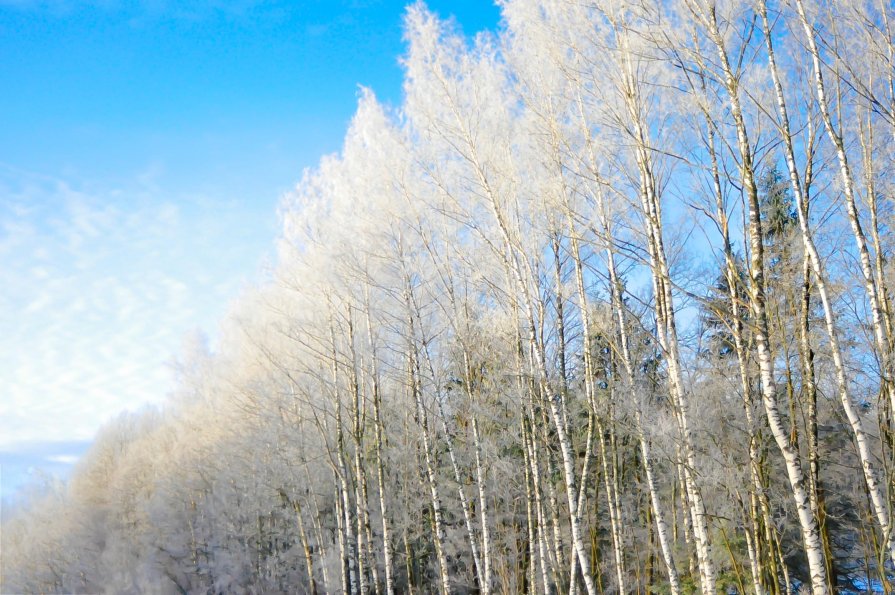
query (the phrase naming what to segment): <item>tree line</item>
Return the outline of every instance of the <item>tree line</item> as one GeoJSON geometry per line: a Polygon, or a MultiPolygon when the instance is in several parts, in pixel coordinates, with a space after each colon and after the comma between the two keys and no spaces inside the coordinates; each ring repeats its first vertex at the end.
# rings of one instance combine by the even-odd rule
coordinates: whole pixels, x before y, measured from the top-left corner
{"type": "Polygon", "coordinates": [[[587,0],[502,0],[500,29],[469,40],[419,2],[406,10],[403,103],[389,108],[364,89],[340,153],[323,158],[282,204],[278,260],[267,283],[243,295],[224,324],[216,351],[195,340],[180,358],[177,390],[166,409],[126,415],[105,427],[68,482],[39,485],[2,525],[3,592],[393,593],[816,593],[895,590],[895,315],[892,304],[895,125],[895,12],[888,0],[587,0]]]}

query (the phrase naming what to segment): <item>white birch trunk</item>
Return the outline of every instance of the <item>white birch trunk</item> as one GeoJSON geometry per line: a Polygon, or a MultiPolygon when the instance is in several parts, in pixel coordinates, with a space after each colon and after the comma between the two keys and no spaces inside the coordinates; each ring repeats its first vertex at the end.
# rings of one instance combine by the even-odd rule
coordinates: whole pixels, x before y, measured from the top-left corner
{"type": "MultiPolygon", "coordinates": [[[[791,183],[799,204],[797,209],[803,240],[815,273],[817,290],[823,305],[841,402],[854,435],[865,481],[877,522],[881,528],[883,542],[891,560],[895,565],[895,542],[889,514],[889,507],[878,479],[868,439],[861,418],[850,397],[833,312],[825,282],[826,276],[806,219],[807,207],[795,165],[787,111],[768,33],[769,27],[765,24],[766,36],[769,41],[769,59],[774,82],[791,183]]],[[[817,100],[828,135],[833,141],[838,158],[849,218],[860,256],[861,267],[865,280],[865,287],[871,307],[874,334],[879,352],[884,355],[887,347],[872,268],[855,201],[853,181],[843,142],[834,126],[829,112],[819,53],[812,28],[807,19],[802,0],[796,0],[796,7],[806,38],[813,65],[817,100]]]]}
{"type": "Polygon", "coordinates": [[[369,290],[367,289],[365,294],[366,302],[366,320],[368,345],[371,353],[371,366],[374,418],[374,435],[376,458],[376,476],[381,519],[386,595],[394,595],[395,588],[392,567],[393,563],[392,556],[391,538],[385,492],[385,473],[383,459],[383,427],[377,351],[373,336],[372,323],[369,302],[369,290]]]}
{"type": "MultiPolygon", "coordinates": [[[[449,595],[451,591],[448,565],[444,548],[445,534],[441,501],[438,491],[438,485],[435,462],[429,437],[429,427],[427,413],[422,398],[421,383],[418,357],[416,353],[414,324],[411,317],[409,330],[411,344],[408,349],[408,365],[410,373],[410,389],[414,397],[424,454],[426,477],[429,489],[433,514],[434,538],[442,591],[443,595],[449,595]]],[[[408,302],[408,315],[410,315],[409,295],[404,295],[408,302]]]]}

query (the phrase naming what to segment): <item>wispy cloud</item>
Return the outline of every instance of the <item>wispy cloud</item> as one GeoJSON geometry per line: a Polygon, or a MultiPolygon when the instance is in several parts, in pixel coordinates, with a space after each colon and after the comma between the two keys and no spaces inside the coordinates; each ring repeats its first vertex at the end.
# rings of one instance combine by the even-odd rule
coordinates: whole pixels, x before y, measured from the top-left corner
{"type": "Polygon", "coordinates": [[[46,462],[55,463],[66,465],[72,465],[79,460],[79,455],[53,455],[46,457],[46,462]]]}
{"type": "Polygon", "coordinates": [[[252,212],[247,203],[218,201],[203,197],[166,197],[144,192],[140,187],[100,191],[75,187],[72,183],[0,166],[0,319],[0,450],[33,441],[90,439],[102,422],[123,410],[163,401],[172,384],[167,362],[175,355],[184,333],[197,326],[213,332],[218,319],[257,264],[267,246],[243,229],[267,216],[252,212]]]}

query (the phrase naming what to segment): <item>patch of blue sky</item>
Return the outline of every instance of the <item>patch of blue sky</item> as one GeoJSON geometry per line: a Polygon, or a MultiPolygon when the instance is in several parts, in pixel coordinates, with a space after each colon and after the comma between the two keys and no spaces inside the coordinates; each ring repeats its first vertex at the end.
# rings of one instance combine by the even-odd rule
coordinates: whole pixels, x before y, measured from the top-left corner
{"type": "Polygon", "coordinates": [[[0,513],[10,512],[17,504],[16,495],[26,486],[33,485],[39,489],[39,484],[51,477],[65,476],[70,468],[88,448],[90,444],[89,440],[82,441],[36,442],[22,443],[12,447],[3,447],[0,452],[0,513]]]}

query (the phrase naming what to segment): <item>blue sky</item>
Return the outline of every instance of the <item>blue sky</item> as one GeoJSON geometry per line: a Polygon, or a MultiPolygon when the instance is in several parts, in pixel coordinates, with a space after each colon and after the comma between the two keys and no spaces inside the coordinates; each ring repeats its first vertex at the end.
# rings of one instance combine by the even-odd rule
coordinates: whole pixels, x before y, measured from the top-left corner
{"type": "MultiPolygon", "coordinates": [[[[358,83],[370,87],[385,103],[400,103],[403,1],[107,0],[0,0],[0,233],[0,492],[5,499],[39,467],[60,474],[86,449],[99,425],[119,412],[163,401],[171,386],[170,361],[177,355],[185,335],[199,328],[213,337],[219,320],[245,284],[259,279],[273,252],[278,201],[323,154],[337,151],[355,106],[358,83]]],[[[467,34],[496,26],[500,14],[488,0],[428,2],[442,16],[453,14],[467,34]]]]}

